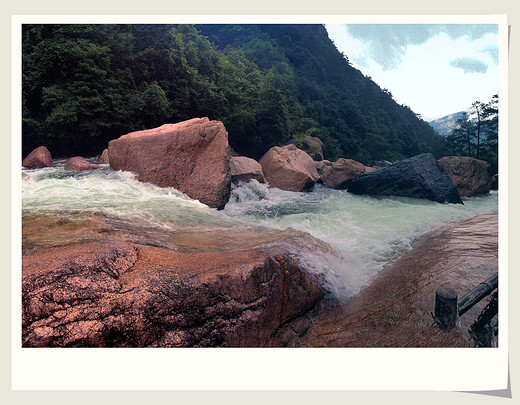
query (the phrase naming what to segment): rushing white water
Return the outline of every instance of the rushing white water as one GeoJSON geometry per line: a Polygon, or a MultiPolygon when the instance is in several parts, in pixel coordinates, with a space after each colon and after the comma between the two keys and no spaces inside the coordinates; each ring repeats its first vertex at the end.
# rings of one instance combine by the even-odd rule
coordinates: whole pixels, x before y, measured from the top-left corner
{"type": "Polygon", "coordinates": [[[411,247],[414,240],[429,231],[444,224],[469,218],[480,214],[497,212],[498,193],[464,199],[464,204],[439,204],[434,202],[409,198],[356,196],[342,190],[336,190],[317,185],[312,192],[296,193],[269,188],[255,181],[233,188],[230,201],[223,211],[217,211],[189,198],[176,190],[138,182],[131,173],[110,171],[107,164],[96,170],[81,172],[66,171],[59,162],[55,167],[37,170],[23,170],[22,211],[24,218],[42,214],[102,214],[112,218],[175,232],[188,230],[207,233],[251,227],[268,230],[293,228],[305,232],[328,243],[335,250],[334,255],[307,251],[299,252],[306,265],[319,271],[329,271],[328,287],[336,296],[346,297],[360,290],[386,264],[411,247]]]}

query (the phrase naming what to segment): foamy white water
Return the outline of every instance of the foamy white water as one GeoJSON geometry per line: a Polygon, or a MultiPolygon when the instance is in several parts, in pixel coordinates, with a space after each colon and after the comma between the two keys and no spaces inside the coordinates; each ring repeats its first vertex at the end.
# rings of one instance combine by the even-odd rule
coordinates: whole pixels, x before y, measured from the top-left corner
{"type": "Polygon", "coordinates": [[[293,228],[307,233],[326,242],[334,249],[334,253],[326,254],[295,247],[301,259],[311,268],[328,273],[327,286],[337,297],[344,298],[358,292],[385,265],[410,248],[414,240],[426,233],[445,224],[466,219],[481,214],[498,212],[498,193],[464,199],[464,205],[444,204],[410,198],[357,196],[342,190],[336,190],[317,185],[313,192],[295,193],[270,188],[255,181],[233,188],[230,201],[223,211],[217,211],[189,198],[176,190],[138,182],[131,173],[111,171],[106,164],[97,170],[85,172],[71,172],[58,167],[36,170],[25,170],[22,191],[22,211],[24,216],[43,214],[103,214],[109,217],[133,223],[139,223],[171,232],[189,230],[204,232],[249,227],[268,230],[293,228]]]}

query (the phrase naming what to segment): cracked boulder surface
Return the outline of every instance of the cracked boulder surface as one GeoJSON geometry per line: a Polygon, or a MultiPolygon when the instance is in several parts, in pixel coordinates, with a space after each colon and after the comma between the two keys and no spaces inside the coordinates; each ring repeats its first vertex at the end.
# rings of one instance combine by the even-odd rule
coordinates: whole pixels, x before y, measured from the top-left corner
{"type": "Polygon", "coordinates": [[[279,243],[268,247],[221,252],[182,252],[162,247],[148,246],[126,241],[108,240],[29,250],[23,254],[22,285],[22,346],[27,347],[270,347],[295,345],[301,335],[309,328],[312,318],[311,313],[323,296],[322,276],[306,271],[287,249],[288,244],[279,243]]]}

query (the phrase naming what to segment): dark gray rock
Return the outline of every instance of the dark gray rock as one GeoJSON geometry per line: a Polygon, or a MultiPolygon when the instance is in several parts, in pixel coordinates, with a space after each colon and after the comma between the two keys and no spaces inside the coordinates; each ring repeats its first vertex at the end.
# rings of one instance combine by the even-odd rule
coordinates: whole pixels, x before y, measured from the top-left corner
{"type": "Polygon", "coordinates": [[[428,153],[415,156],[411,158],[397,162],[387,167],[381,168],[372,172],[362,174],[353,180],[347,191],[357,194],[381,195],[391,196],[389,195],[417,198],[426,199],[442,203],[462,203],[460,196],[454,184],[443,168],[438,162],[433,155],[428,153]]]}
{"type": "Polygon", "coordinates": [[[498,174],[495,174],[492,178],[491,186],[491,190],[498,190],[498,174]]]}

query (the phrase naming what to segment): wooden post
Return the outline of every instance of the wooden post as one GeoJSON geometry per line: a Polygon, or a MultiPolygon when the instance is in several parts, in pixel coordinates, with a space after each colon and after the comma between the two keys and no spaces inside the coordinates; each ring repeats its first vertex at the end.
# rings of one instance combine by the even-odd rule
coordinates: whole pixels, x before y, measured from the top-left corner
{"type": "Polygon", "coordinates": [[[440,328],[444,330],[451,330],[455,326],[458,313],[457,308],[457,293],[452,289],[445,287],[440,287],[436,292],[435,309],[435,313],[434,317],[435,321],[440,328]]]}

